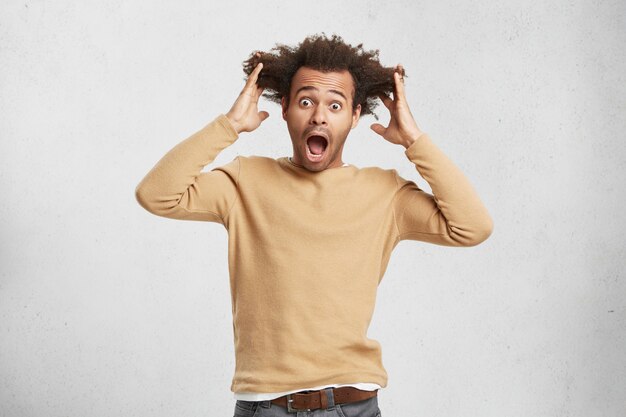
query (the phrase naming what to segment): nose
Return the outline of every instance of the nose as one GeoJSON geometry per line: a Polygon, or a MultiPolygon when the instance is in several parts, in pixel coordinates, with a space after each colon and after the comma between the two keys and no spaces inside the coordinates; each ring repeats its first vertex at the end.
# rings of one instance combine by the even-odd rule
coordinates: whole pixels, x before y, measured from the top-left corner
{"type": "Polygon", "coordinates": [[[327,123],[327,118],[326,116],[324,107],[322,106],[317,105],[314,110],[311,116],[310,123],[314,125],[326,125],[327,123]]]}

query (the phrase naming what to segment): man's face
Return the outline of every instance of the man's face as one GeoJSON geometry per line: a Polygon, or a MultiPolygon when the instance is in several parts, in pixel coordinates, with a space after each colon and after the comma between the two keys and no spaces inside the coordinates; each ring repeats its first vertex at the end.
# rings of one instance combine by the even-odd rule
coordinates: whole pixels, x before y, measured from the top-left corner
{"type": "Polygon", "coordinates": [[[293,147],[293,161],[311,171],[321,171],[325,169],[343,166],[342,155],[343,147],[349,131],[357,125],[361,110],[360,104],[352,110],[352,103],[354,91],[354,84],[351,74],[346,70],[339,72],[322,72],[306,67],[300,67],[292,79],[288,107],[284,96],[282,102],[282,115],[287,124],[293,147]]]}

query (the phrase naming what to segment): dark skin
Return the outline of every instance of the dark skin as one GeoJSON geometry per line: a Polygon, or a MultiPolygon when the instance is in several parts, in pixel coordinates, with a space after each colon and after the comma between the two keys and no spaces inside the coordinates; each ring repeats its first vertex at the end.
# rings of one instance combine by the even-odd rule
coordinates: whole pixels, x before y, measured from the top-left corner
{"type": "MultiPolygon", "coordinates": [[[[409,108],[406,98],[403,79],[400,73],[402,69],[402,65],[397,65],[394,75],[394,89],[393,98],[383,95],[378,96],[390,113],[390,120],[387,128],[376,122],[369,127],[376,133],[391,143],[401,145],[408,149],[423,133],[419,128],[409,108]]],[[[259,74],[264,66],[260,62],[249,77],[238,97],[226,115],[237,133],[250,132],[258,128],[263,121],[269,117],[268,111],[258,111],[258,101],[265,89],[256,84],[259,74]]]]}
{"type": "Polygon", "coordinates": [[[316,172],[343,166],[342,155],[345,142],[350,131],[357,126],[361,110],[361,104],[352,109],[352,98],[354,87],[351,74],[346,70],[339,72],[322,72],[302,65],[297,71],[291,81],[291,96],[288,104],[284,96],[282,102],[282,115],[287,124],[293,147],[293,153],[292,162],[310,171],[316,172]],[[306,137],[314,132],[327,136],[327,145],[320,158],[310,157],[306,137]]]}

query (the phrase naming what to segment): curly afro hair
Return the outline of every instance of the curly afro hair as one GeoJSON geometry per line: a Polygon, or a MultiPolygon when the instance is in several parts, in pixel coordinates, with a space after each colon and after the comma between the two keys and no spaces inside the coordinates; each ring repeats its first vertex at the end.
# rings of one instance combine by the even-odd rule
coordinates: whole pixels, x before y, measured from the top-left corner
{"type": "Polygon", "coordinates": [[[243,61],[244,72],[248,77],[260,61],[264,65],[257,81],[257,85],[266,89],[263,96],[269,100],[280,104],[283,96],[289,104],[289,96],[291,81],[297,70],[303,66],[319,71],[326,72],[348,70],[351,74],[354,82],[355,90],[353,96],[352,108],[355,109],[357,105],[361,103],[361,115],[372,114],[378,121],[378,117],[373,111],[378,104],[376,100],[381,93],[387,96],[394,90],[394,72],[398,71],[405,77],[404,69],[397,69],[393,67],[383,67],[378,60],[379,50],[364,51],[361,43],[355,47],[346,44],[340,36],[335,34],[329,39],[322,31],[322,35],[311,35],[306,38],[296,47],[292,47],[282,44],[276,44],[270,52],[254,51],[247,60],[243,61]]]}

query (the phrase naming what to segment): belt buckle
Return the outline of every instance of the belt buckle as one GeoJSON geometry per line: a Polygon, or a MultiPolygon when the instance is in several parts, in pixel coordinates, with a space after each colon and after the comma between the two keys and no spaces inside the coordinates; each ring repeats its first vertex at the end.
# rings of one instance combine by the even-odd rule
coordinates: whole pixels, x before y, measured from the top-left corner
{"type": "Polygon", "coordinates": [[[291,413],[296,413],[299,411],[312,411],[309,409],[299,409],[292,407],[292,402],[294,401],[292,397],[292,394],[288,394],[286,395],[287,399],[287,411],[291,413]]]}

